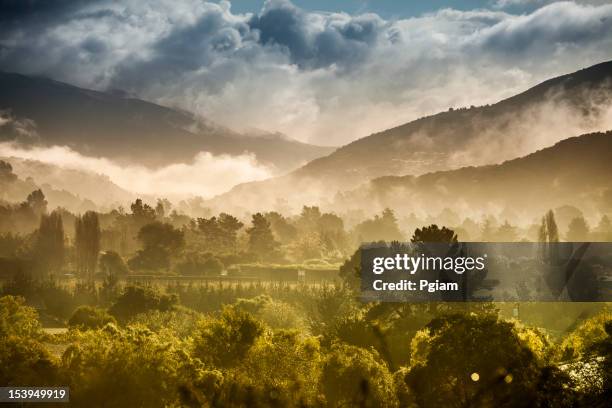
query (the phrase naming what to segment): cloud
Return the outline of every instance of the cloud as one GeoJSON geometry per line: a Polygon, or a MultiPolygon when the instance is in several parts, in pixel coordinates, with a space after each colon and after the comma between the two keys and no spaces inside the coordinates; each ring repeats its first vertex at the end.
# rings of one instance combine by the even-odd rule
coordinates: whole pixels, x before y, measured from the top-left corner
{"type": "Polygon", "coordinates": [[[230,2],[152,0],[148,2],[132,0],[97,2],[67,1],[60,7],[41,6],[44,1],[8,14],[0,45],[0,69],[43,75],[97,89],[119,88],[151,100],[184,108],[239,130],[252,127],[281,132],[298,139],[321,144],[337,145],[454,106],[491,103],[523,90],[543,80],[610,59],[612,46],[612,4],[590,5],[571,2],[536,2],[533,10],[514,14],[498,7],[467,11],[444,9],[417,17],[389,20],[372,13],[356,14],[305,11],[286,0],[268,0],[257,14],[233,14],[230,2]]]}
{"type": "Polygon", "coordinates": [[[33,160],[71,170],[79,170],[107,176],[112,182],[130,192],[177,199],[194,196],[210,197],[223,192],[237,184],[249,181],[260,180],[270,177],[272,173],[268,168],[257,163],[253,156],[248,155],[236,156],[214,156],[206,152],[199,153],[191,164],[179,163],[152,170],[143,166],[122,166],[108,159],[84,156],[66,147],[57,146],[46,148],[40,147],[24,148],[14,143],[5,142],[0,144],[0,157],[12,157],[33,160]]]}

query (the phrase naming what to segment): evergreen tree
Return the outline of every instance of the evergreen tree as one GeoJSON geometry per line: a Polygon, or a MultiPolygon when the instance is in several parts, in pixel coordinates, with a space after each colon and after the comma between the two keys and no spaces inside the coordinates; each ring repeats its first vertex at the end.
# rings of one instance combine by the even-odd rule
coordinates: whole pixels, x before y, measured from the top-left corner
{"type": "Polygon", "coordinates": [[[235,217],[229,214],[225,213],[220,213],[218,220],[218,224],[220,229],[221,235],[221,242],[223,246],[226,251],[236,252],[237,236],[238,231],[242,228],[244,224],[235,217]]]}
{"type": "Polygon", "coordinates": [[[514,242],[517,240],[518,236],[515,225],[513,226],[506,220],[498,229],[496,235],[496,241],[501,242],[514,242]]]}
{"type": "Polygon", "coordinates": [[[34,250],[35,258],[43,272],[47,271],[51,273],[59,272],[63,266],[65,253],[64,240],[64,232],[62,218],[60,212],[56,210],[50,214],[41,216],[40,225],[37,232],[34,250]]]}
{"type": "Polygon", "coordinates": [[[605,242],[608,242],[612,241],[612,223],[607,215],[603,215],[600,220],[595,230],[596,234],[597,240],[605,242]]]}
{"type": "Polygon", "coordinates": [[[101,233],[99,223],[98,214],[89,210],[82,216],[76,218],[75,223],[75,251],[77,272],[81,277],[85,277],[90,280],[94,277],[96,270],[100,248],[101,233]]]}
{"type": "Polygon", "coordinates": [[[33,211],[36,216],[39,217],[46,213],[47,209],[47,202],[43,193],[41,189],[34,191],[28,195],[26,200],[27,204],[33,211]]]}
{"type": "Polygon", "coordinates": [[[538,235],[538,240],[540,248],[539,252],[542,259],[546,262],[554,262],[557,258],[557,244],[559,241],[559,236],[558,229],[553,211],[549,210],[542,219],[538,235]]]}
{"type": "Polygon", "coordinates": [[[274,239],[270,224],[264,216],[260,213],[257,213],[252,216],[252,227],[247,229],[249,248],[252,252],[262,257],[269,256],[274,252],[278,244],[274,239]]]}

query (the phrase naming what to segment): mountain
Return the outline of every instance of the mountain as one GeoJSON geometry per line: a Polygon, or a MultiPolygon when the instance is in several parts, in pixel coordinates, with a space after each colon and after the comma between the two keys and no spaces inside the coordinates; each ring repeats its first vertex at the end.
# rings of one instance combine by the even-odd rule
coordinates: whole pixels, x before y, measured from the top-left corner
{"type": "MultiPolygon", "coordinates": [[[[87,201],[94,207],[109,208],[127,204],[138,198],[137,194],[128,191],[115,184],[106,176],[86,171],[64,168],[34,160],[29,160],[12,157],[0,157],[0,161],[11,164],[12,173],[29,183],[16,183],[10,186],[0,197],[12,202],[21,202],[32,190],[33,185],[43,189],[48,200],[51,208],[61,207],[78,212],[83,206],[82,201],[87,201]],[[63,192],[71,194],[59,194],[63,192]]],[[[154,199],[140,195],[141,198],[154,199]]]]}
{"type": "MultiPolygon", "coordinates": [[[[22,203],[32,191],[42,189],[50,210],[59,207],[75,213],[80,213],[90,210],[102,210],[106,211],[131,202],[136,198],[134,194],[122,189],[110,181],[107,177],[92,173],[76,170],[65,169],[37,161],[14,158],[0,157],[0,207],[9,204],[22,203]]],[[[154,198],[146,196],[141,196],[144,200],[155,202],[154,198]]]]}
{"type": "Polygon", "coordinates": [[[201,150],[216,154],[238,155],[248,152],[254,154],[261,163],[275,166],[278,173],[289,171],[313,159],[330,153],[335,148],[310,145],[293,140],[278,134],[240,134],[210,122],[191,113],[162,106],[127,96],[119,92],[103,92],[84,89],[45,78],[27,76],[11,73],[0,73],[0,113],[4,112],[4,120],[0,120],[1,126],[9,115],[18,125],[13,127],[12,132],[0,126],[0,140],[10,140],[16,138],[29,142],[35,141],[48,145],[65,145],[82,154],[106,157],[124,163],[157,166],[189,161],[201,150]]]}
{"type": "Polygon", "coordinates": [[[522,93],[492,105],[449,110],[362,138],[338,149],[330,155],[316,159],[287,175],[260,182],[244,183],[211,201],[212,206],[246,209],[245,203],[257,203],[259,208],[285,205],[285,200],[299,204],[331,204],[337,192],[352,189],[371,179],[383,176],[416,175],[468,166],[488,165],[523,156],[572,136],[612,128],[612,61],[610,61],[546,81],[522,93]]]}
{"type": "Polygon", "coordinates": [[[375,179],[351,191],[338,195],[335,205],[344,208],[358,207],[366,203],[381,209],[387,207],[409,211],[420,207],[436,213],[446,207],[465,212],[475,208],[488,208],[509,209],[515,213],[542,213],[547,209],[569,204],[585,210],[594,210],[605,213],[612,210],[612,130],[605,133],[593,133],[567,139],[531,154],[499,164],[428,173],[420,176],[388,176],[375,179]],[[585,202],[597,208],[584,208],[585,202]]]}
{"type": "Polygon", "coordinates": [[[573,73],[548,80],[520,94],[491,105],[450,110],[416,120],[400,126],[359,139],[337,150],[328,156],[314,160],[296,171],[296,175],[319,178],[330,177],[339,180],[357,182],[385,175],[418,174],[468,165],[490,164],[526,154],[568,137],[586,132],[602,130],[599,123],[606,120],[612,128],[612,60],[573,73]]]}

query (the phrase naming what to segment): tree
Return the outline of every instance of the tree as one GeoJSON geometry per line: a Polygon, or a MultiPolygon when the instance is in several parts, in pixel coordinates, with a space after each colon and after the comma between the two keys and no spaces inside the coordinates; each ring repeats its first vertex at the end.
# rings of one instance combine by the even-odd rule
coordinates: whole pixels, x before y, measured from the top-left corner
{"type": "Polygon", "coordinates": [[[36,241],[34,251],[37,261],[40,267],[47,270],[52,273],[60,271],[64,262],[64,232],[62,218],[60,212],[56,210],[49,215],[42,215],[39,228],[37,232],[36,241]]]}
{"type": "Polygon", "coordinates": [[[77,273],[82,277],[93,280],[95,274],[98,261],[98,257],[100,250],[101,232],[97,213],[89,211],[75,219],[75,245],[77,273]]]}
{"type": "Polygon", "coordinates": [[[172,208],[172,204],[169,200],[164,198],[165,199],[158,199],[157,202],[155,209],[156,214],[157,218],[161,220],[166,216],[170,214],[172,208]]]}
{"type": "Polygon", "coordinates": [[[612,223],[607,215],[603,215],[600,220],[595,230],[597,240],[605,242],[612,242],[612,223]]]}
{"type": "Polygon", "coordinates": [[[558,229],[553,211],[549,210],[542,219],[542,220],[539,232],[539,242],[559,242],[559,236],[558,229]]]}
{"type": "Polygon", "coordinates": [[[32,209],[36,217],[39,217],[47,212],[47,202],[43,193],[42,190],[39,189],[34,191],[27,196],[26,202],[28,206],[32,209]]]}
{"type": "Polygon", "coordinates": [[[380,216],[376,215],[373,219],[366,220],[359,224],[355,228],[355,233],[361,241],[366,242],[387,241],[402,240],[403,236],[397,223],[397,219],[391,209],[386,208],[380,216]]]}
{"type": "Polygon", "coordinates": [[[515,225],[513,226],[506,220],[498,229],[495,235],[496,241],[501,242],[517,242],[518,236],[515,225]]]}
{"type": "Polygon", "coordinates": [[[236,252],[237,232],[245,225],[236,218],[229,214],[225,213],[220,213],[218,220],[218,224],[220,228],[221,232],[221,241],[224,247],[227,251],[236,252]]]}
{"type": "Polygon", "coordinates": [[[436,224],[429,225],[431,226],[416,229],[411,239],[411,242],[416,243],[449,243],[449,244],[458,242],[458,238],[454,231],[443,226],[441,230],[436,224]]]}
{"type": "Polygon", "coordinates": [[[5,187],[10,184],[17,180],[17,176],[13,173],[13,169],[10,163],[0,160],[0,185],[5,187]]]}
{"type": "Polygon", "coordinates": [[[79,306],[74,312],[67,323],[71,327],[75,327],[83,330],[86,329],[96,329],[104,327],[107,323],[116,323],[115,319],[109,314],[108,314],[106,310],[90,306],[79,306]]]}
{"type": "Polygon", "coordinates": [[[153,310],[166,311],[172,309],[178,301],[176,295],[170,295],[161,293],[157,290],[151,287],[135,286],[131,285],[126,287],[123,293],[118,297],[113,305],[109,308],[109,313],[121,322],[126,322],[138,314],[153,310]]]}
{"type": "Polygon", "coordinates": [[[263,333],[263,325],[250,314],[246,312],[235,308],[228,307],[224,309],[220,318],[212,321],[202,323],[198,329],[194,337],[194,354],[203,361],[207,361],[218,367],[229,367],[234,365],[240,361],[263,333]]]}
{"type": "Polygon", "coordinates": [[[328,406],[335,407],[351,406],[358,407],[394,407],[398,404],[395,393],[393,379],[387,368],[375,352],[358,347],[342,344],[338,344],[333,346],[331,351],[323,363],[321,382],[328,406]]]}
{"type": "Polygon", "coordinates": [[[155,221],[142,227],[138,233],[138,240],[143,244],[143,249],[138,251],[135,257],[129,261],[129,266],[133,269],[137,269],[154,270],[162,268],[168,268],[170,265],[170,259],[184,244],[184,235],[182,231],[175,228],[170,224],[155,221]]]}
{"type": "Polygon", "coordinates": [[[313,233],[318,231],[321,215],[319,207],[315,206],[303,206],[302,211],[297,221],[297,224],[302,233],[313,233]]]}
{"type": "Polygon", "coordinates": [[[495,219],[492,217],[487,217],[483,220],[480,234],[481,232],[481,238],[480,238],[482,242],[487,242],[491,241],[494,237],[495,233],[495,219]]]}
{"type": "Polygon", "coordinates": [[[278,244],[274,239],[270,224],[264,216],[260,213],[257,213],[252,216],[252,226],[247,230],[249,246],[249,250],[261,257],[272,256],[278,245],[278,244]]]}
{"type": "Polygon", "coordinates": [[[200,376],[201,364],[194,363],[192,372],[193,378],[182,378],[180,372],[192,364],[188,355],[180,350],[181,345],[176,338],[168,333],[156,334],[143,327],[128,327],[121,329],[109,323],[102,329],[85,331],[78,334],[78,341],[70,345],[63,354],[62,361],[65,372],[62,383],[70,387],[70,403],[77,406],[140,407],[192,406],[195,404],[181,401],[182,394],[189,394],[193,386],[191,382],[199,382],[200,376]]]}
{"type": "Polygon", "coordinates": [[[297,231],[296,227],[289,222],[284,216],[277,212],[269,212],[264,214],[266,218],[270,224],[276,240],[280,241],[282,243],[288,243],[294,240],[297,236],[297,231]]]}
{"type": "Polygon", "coordinates": [[[572,219],[568,227],[568,230],[566,236],[566,240],[570,242],[585,242],[589,241],[589,234],[590,230],[588,225],[584,217],[580,216],[572,219]]]}
{"type": "Polygon", "coordinates": [[[541,258],[544,262],[551,263],[557,262],[558,258],[557,244],[559,241],[559,236],[558,229],[553,211],[549,210],[542,219],[540,228],[538,234],[539,250],[541,258]]]}
{"type": "Polygon", "coordinates": [[[501,321],[494,315],[461,315],[457,314],[436,318],[414,337],[411,348],[412,352],[410,370],[404,379],[414,393],[418,406],[452,406],[456,407],[479,406],[523,406],[525,401],[530,401],[535,406],[551,406],[544,401],[551,395],[541,395],[541,389],[545,389],[542,383],[542,369],[545,365],[545,351],[549,344],[544,336],[536,332],[517,328],[512,323],[501,321]]]}
{"type": "Polygon", "coordinates": [[[105,251],[100,255],[99,260],[99,267],[101,272],[107,275],[124,276],[128,274],[129,270],[125,262],[121,256],[117,252],[111,251],[105,251]]]}
{"type": "Polygon", "coordinates": [[[202,218],[197,218],[197,231],[203,236],[205,250],[216,253],[235,253],[237,244],[237,234],[244,224],[230,214],[222,213],[218,217],[202,218]]]}

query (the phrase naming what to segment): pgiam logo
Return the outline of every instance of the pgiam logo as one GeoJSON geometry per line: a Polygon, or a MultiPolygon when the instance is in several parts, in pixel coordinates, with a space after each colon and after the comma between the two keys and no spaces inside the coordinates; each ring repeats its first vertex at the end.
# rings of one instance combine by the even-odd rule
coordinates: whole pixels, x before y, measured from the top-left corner
{"type": "Polygon", "coordinates": [[[423,254],[416,256],[411,256],[407,254],[397,254],[392,257],[377,257],[373,258],[373,273],[378,275],[391,270],[408,272],[412,275],[419,271],[441,271],[439,270],[453,271],[458,274],[475,270],[482,271],[485,267],[486,254],[480,257],[454,257],[426,256],[423,254]]]}

